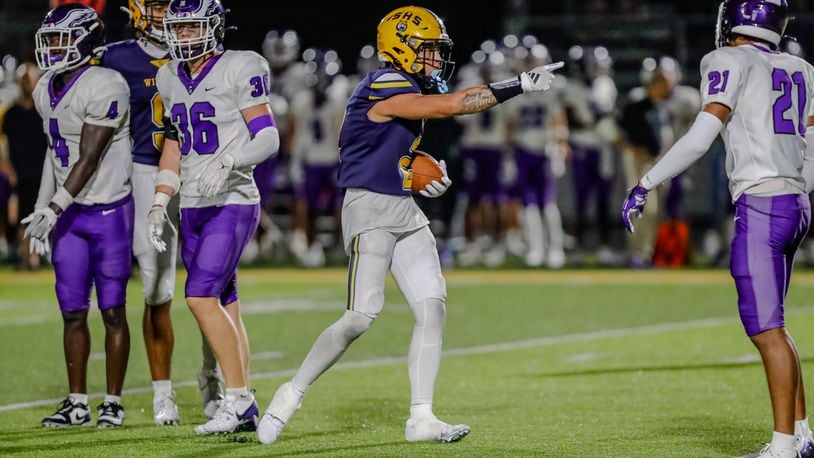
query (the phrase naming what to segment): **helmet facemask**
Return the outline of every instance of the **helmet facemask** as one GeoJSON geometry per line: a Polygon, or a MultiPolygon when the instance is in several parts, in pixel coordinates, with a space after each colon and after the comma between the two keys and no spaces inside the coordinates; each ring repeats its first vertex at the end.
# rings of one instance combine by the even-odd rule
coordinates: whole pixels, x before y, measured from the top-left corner
{"type": "Polygon", "coordinates": [[[429,92],[445,93],[448,92],[448,82],[455,70],[455,62],[451,60],[453,42],[447,38],[443,38],[436,40],[425,40],[415,49],[416,57],[415,62],[412,64],[411,73],[415,73],[417,77],[423,84],[423,88],[429,92]],[[424,69],[429,68],[433,69],[428,75],[424,69]]]}
{"type": "Polygon", "coordinates": [[[139,24],[134,24],[134,27],[146,38],[153,42],[166,47],[166,34],[163,21],[169,5],[169,0],[147,0],[143,2],[143,9],[141,15],[141,19],[139,24]]]}
{"type": "Polygon", "coordinates": [[[166,39],[172,59],[180,61],[188,61],[196,59],[214,51],[218,48],[219,44],[222,39],[225,28],[220,16],[215,15],[204,18],[164,18],[164,27],[166,39]],[[185,34],[184,29],[189,29],[189,33],[184,37],[179,36],[185,34]]]}
{"type": "Polygon", "coordinates": [[[92,56],[82,54],[79,49],[82,41],[88,37],[92,31],[101,25],[97,22],[88,30],[82,27],[49,27],[38,30],[35,36],[36,50],[35,49],[36,58],[39,68],[44,71],[53,70],[59,73],[76,69],[89,61],[92,56]]]}

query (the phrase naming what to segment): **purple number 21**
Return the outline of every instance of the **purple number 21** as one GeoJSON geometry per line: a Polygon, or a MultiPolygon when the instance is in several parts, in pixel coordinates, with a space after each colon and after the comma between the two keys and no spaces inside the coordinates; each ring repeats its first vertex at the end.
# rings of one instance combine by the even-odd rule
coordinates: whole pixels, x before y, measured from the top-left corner
{"type": "Polygon", "coordinates": [[[721,72],[715,71],[710,72],[708,76],[710,83],[708,94],[713,95],[726,91],[728,80],[729,74],[729,70],[721,72]]]}
{"type": "Polygon", "coordinates": [[[793,73],[790,77],[787,71],[783,69],[775,68],[772,73],[772,90],[782,92],[773,105],[773,110],[774,132],[777,134],[793,134],[805,135],[806,125],[804,116],[804,112],[807,99],[804,75],[800,71],[793,73]],[[794,120],[785,118],[785,113],[793,106],[792,97],[792,85],[796,86],[797,90],[798,124],[795,130],[794,120]]]}

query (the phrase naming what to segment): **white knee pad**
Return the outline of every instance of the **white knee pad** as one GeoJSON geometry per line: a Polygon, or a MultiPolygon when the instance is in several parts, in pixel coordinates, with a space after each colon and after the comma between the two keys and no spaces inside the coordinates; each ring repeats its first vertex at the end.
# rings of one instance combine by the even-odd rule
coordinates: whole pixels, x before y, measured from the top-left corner
{"type": "Polygon", "coordinates": [[[366,331],[370,327],[374,320],[374,318],[358,312],[352,311],[346,311],[344,315],[336,322],[332,325],[333,331],[332,336],[335,344],[344,350],[351,343],[366,331]]]}

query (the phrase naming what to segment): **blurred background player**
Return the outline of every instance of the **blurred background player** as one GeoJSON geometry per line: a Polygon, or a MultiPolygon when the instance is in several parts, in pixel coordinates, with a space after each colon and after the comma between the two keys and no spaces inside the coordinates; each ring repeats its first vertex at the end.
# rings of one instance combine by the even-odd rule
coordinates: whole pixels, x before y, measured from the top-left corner
{"type": "Polygon", "coordinates": [[[627,229],[633,231],[632,217],[641,214],[651,189],[688,168],[707,152],[719,133],[724,137],[727,153],[727,169],[732,197],[736,207],[735,233],[731,243],[731,272],[737,291],[740,316],[745,331],[761,355],[768,384],[774,420],[773,440],[756,455],[775,458],[814,456],[811,431],[807,420],[802,374],[797,349],[785,327],[784,306],[797,249],[809,230],[811,211],[808,194],[814,187],[814,68],[803,60],[777,50],[789,18],[786,0],[723,0],[717,21],[716,50],[706,54],[701,63],[703,108],[689,130],[637,183],[623,203],[622,219],[627,229]]]}
{"type": "Polygon", "coordinates": [[[105,326],[107,394],[98,409],[97,426],[115,427],[123,425],[124,413],[120,398],[129,356],[130,340],[125,310],[126,288],[130,276],[134,211],[130,182],[132,168],[129,129],[129,90],[126,82],[117,72],[89,64],[103,43],[102,24],[93,9],[71,3],[58,7],[48,13],[36,35],[36,55],[40,69],[46,71],[34,90],[34,102],[50,140],[35,211],[23,220],[33,249],[42,254],[49,252],[49,236],[53,230],[52,260],[56,277],[56,291],[64,326],[63,338],[70,393],[54,414],[43,419],[43,426],[58,427],[89,424],[91,419],[88,407],[86,375],[90,346],[90,335],[87,322],[92,287],[95,283],[97,300],[105,326]]]}
{"type": "MultiPolygon", "coordinates": [[[[669,99],[674,85],[667,74],[659,72],[654,74],[646,89],[646,95],[642,99],[629,101],[623,110],[620,121],[621,143],[624,152],[623,157],[625,180],[637,180],[674,141],[672,126],[672,116],[665,102],[669,99]]],[[[651,205],[641,216],[635,233],[630,236],[630,266],[636,268],[651,266],[659,218],[659,200],[655,189],[651,195],[651,205]]]]}
{"type": "Polygon", "coordinates": [[[332,85],[341,70],[341,64],[335,51],[309,48],[302,54],[305,63],[307,88],[294,95],[290,110],[291,160],[290,169],[297,199],[294,210],[294,229],[290,244],[293,253],[301,265],[308,267],[319,267],[325,265],[325,254],[323,246],[317,237],[320,228],[317,223],[321,214],[332,215],[332,233],[335,237],[334,243],[339,244],[339,204],[340,200],[337,178],[339,163],[339,132],[345,107],[345,90],[332,85]]]}
{"type": "MultiPolygon", "coordinates": [[[[155,83],[155,77],[159,68],[170,61],[162,22],[170,0],[130,0],[128,13],[137,38],[108,45],[101,61],[102,65],[117,71],[125,77],[130,89],[130,131],[133,141],[133,170],[132,181],[135,210],[133,253],[139,265],[145,304],[143,319],[143,334],[154,391],[153,410],[155,424],[178,424],[179,417],[171,382],[171,367],[174,339],[170,309],[175,286],[176,257],[178,242],[176,233],[168,230],[162,235],[168,249],[160,254],[150,245],[147,232],[147,217],[152,201],[164,137],[163,115],[164,107],[155,83]]],[[[217,408],[217,401],[222,397],[216,372],[216,360],[204,337],[203,342],[204,364],[198,376],[203,396],[204,414],[210,419],[217,408]]],[[[168,211],[171,223],[177,227],[179,220],[178,197],[169,202],[168,211]]]]}
{"type": "MultiPolygon", "coordinates": [[[[467,200],[465,223],[466,248],[458,255],[458,263],[464,266],[471,266],[482,262],[488,266],[494,267],[502,264],[505,258],[505,247],[502,239],[506,198],[505,191],[501,182],[504,157],[510,153],[507,149],[507,123],[505,106],[499,105],[490,110],[455,118],[464,127],[460,142],[460,154],[463,165],[464,192],[467,200]]],[[[509,76],[506,72],[507,59],[501,51],[493,50],[488,54],[481,49],[472,54],[472,72],[462,71],[461,86],[466,87],[487,84],[492,81],[504,79],[509,76]]]]}
{"type": "Polygon", "coordinates": [[[226,29],[225,11],[219,0],[171,0],[164,22],[172,61],[159,69],[156,82],[165,106],[165,140],[153,203],[148,216],[148,228],[151,242],[159,253],[168,249],[161,235],[168,220],[167,209],[172,196],[180,191],[181,233],[183,240],[182,258],[188,273],[185,291],[186,301],[217,358],[225,379],[226,393],[212,419],[194,430],[199,435],[226,433],[255,429],[258,410],[253,395],[248,389],[249,343],[241,317],[237,286],[237,267],[241,254],[257,228],[259,217],[259,193],[251,175],[253,167],[278,151],[279,137],[268,103],[269,85],[268,63],[252,51],[224,51],[222,45],[226,29]]]}
{"type": "MultiPolygon", "coordinates": [[[[9,157],[16,179],[16,189],[20,215],[27,215],[34,211],[47,147],[47,138],[44,132],[38,127],[42,125],[42,120],[34,105],[33,91],[40,77],[40,72],[35,64],[27,62],[20,65],[16,72],[16,79],[19,86],[19,97],[5,113],[0,129],[6,138],[9,157]]],[[[20,233],[16,237],[20,242],[20,252],[23,269],[37,269],[40,265],[40,256],[29,247],[30,240],[22,237],[23,226],[17,224],[15,229],[20,233]]]]}
{"type": "Polygon", "coordinates": [[[606,133],[608,129],[615,130],[613,118],[617,99],[617,90],[612,78],[612,62],[607,49],[601,46],[573,46],[568,53],[570,61],[568,68],[571,72],[563,91],[563,99],[569,130],[570,160],[575,197],[575,236],[581,254],[591,248],[587,239],[592,221],[596,231],[597,253],[600,264],[613,264],[615,256],[611,250],[610,200],[615,168],[615,157],[611,138],[606,133]],[[592,202],[594,210],[592,219],[589,212],[592,202]]]}
{"type": "MultiPolygon", "coordinates": [[[[514,149],[514,156],[517,168],[516,188],[523,205],[523,229],[528,248],[524,260],[527,266],[538,267],[544,264],[552,268],[561,268],[565,264],[564,237],[561,215],[557,204],[556,191],[556,179],[564,173],[564,162],[568,153],[568,129],[564,108],[561,102],[562,83],[556,83],[552,90],[513,100],[506,106],[509,126],[509,137],[514,149]]],[[[527,56],[520,61],[528,68],[551,64],[551,58],[547,48],[543,44],[535,43],[529,47],[527,56]]]]}
{"type": "MultiPolygon", "coordinates": [[[[414,314],[415,322],[408,358],[411,398],[410,416],[405,427],[406,441],[459,441],[469,433],[469,426],[447,424],[437,419],[432,410],[434,386],[440,364],[442,335],[445,316],[446,290],[434,237],[428,226],[429,222],[412,197],[412,174],[408,167],[420,140],[426,118],[444,118],[483,111],[520,94],[548,90],[554,77],[548,70],[559,68],[562,64],[540,67],[504,81],[448,94],[447,80],[455,64],[450,61],[452,43],[440,18],[423,7],[401,7],[387,14],[380,22],[377,31],[377,48],[380,58],[388,62],[387,67],[371,73],[357,86],[347,106],[339,142],[341,159],[339,185],[345,192],[342,214],[343,236],[346,249],[350,254],[347,312],[320,335],[291,382],[284,383],[276,392],[258,427],[259,441],[270,445],[279,438],[287,422],[299,407],[308,388],[340,358],[350,344],[370,327],[384,305],[384,290],[387,271],[391,272],[414,314]]],[[[437,198],[444,194],[451,184],[443,160],[440,167],[445,176],[428,184],[419,192],[425,197],[437,198]]]]}

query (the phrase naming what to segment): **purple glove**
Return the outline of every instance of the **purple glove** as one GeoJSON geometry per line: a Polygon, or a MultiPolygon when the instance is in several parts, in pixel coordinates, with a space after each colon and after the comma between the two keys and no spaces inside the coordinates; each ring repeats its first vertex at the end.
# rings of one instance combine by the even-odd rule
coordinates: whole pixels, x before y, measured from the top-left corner
{"type": "Polygon", "coordinates": [[[638,185],[631,189],[623,204],[622,213],[622,220],[626,230],[634,234],[634,228],[632,220],[633,214],[637,218],[641,217],[647,200],[648,190],[638,185]]]}

